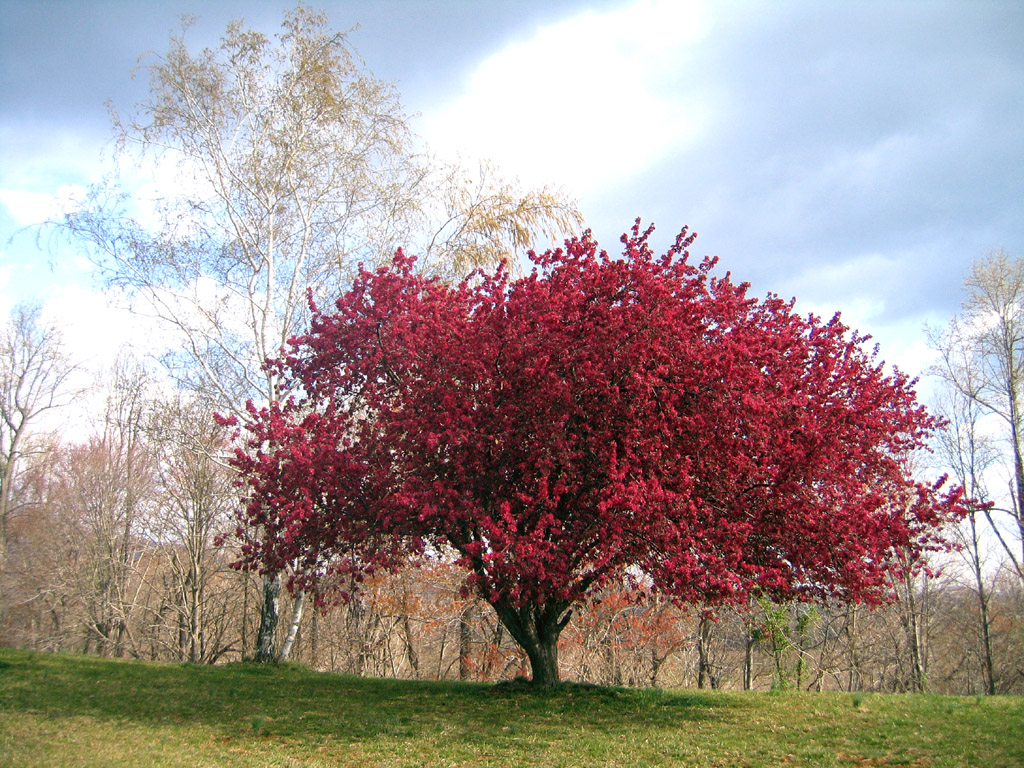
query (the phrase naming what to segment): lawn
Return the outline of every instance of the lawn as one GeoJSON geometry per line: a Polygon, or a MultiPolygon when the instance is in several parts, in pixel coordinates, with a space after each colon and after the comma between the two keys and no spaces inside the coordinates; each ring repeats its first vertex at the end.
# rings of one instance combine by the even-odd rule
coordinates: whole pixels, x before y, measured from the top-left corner
{"type": "Polygon", "coordinates": [[[0,766],[188,766],[695,766],[1024,766],[1024,699],[1016,697],[962,698],[935,696],[637,690],[568,685],[538,692],[528,686],[382,680],[320,674],[295,666],[269,668],[246,665],[210,667],[145,663],[0,650],[0,766]]]}

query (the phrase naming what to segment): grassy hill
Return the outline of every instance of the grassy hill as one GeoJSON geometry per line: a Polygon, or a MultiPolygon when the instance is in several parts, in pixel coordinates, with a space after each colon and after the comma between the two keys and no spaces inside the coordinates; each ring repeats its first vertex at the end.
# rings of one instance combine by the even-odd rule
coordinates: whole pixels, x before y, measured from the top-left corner
{"type": "Polygon", "coordinates": [[[1024,699],[1012,697],[976,698],[892,695],[709,692],[612,689],[568,685],[555,690],[535,691],[526,686],[380,680],[320,674],[296,667],[267,668],[245,665],[210,667],[142,663],[2,650],[0,654],[0,765],[5,766],[383,766],[999,766],[1024,766],[1024,699]]]}

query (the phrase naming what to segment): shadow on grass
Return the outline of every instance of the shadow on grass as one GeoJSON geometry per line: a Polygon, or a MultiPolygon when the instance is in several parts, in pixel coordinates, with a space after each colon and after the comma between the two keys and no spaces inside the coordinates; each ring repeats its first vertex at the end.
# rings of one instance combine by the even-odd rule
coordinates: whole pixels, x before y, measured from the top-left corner
{"type": "Polygon", "coordinates": [[[54,719],[79,716],[142,724],[204,726],[224,736],[275,736],[309,743],[329,739],[353,742],[380,739],[435,737],[475,744],[523,737],[556,739],[561,730],[597,731],[609,736],[641,726],[647,729],[671,728],[684,722],[708,719],[714,710],[741,705],[732,698],[697,692],[667,692],[656,689],[626,689],[570,684],[538,690],[526,683],[499,685],[374,679],[316,673],[290,664],[282,667],[235,664],[216,667],[158,664],[0,650],[0,711],[31,713],[54,719]]]}

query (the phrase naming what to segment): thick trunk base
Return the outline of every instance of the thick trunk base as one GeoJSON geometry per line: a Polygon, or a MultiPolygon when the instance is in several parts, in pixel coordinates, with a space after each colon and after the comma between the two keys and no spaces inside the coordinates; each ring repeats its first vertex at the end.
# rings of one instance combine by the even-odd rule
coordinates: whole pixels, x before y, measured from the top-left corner
{"type": "Polygon", "coordinates": [[[558,685],[560,681],[558,662],[558,638],[570,619],[571,614],[564,605],[509,607],[496,605],[495,608],[502,623],[512,637],[523,649],[530,660],[533,684],[539,687],[548,687],[558,685]]]}

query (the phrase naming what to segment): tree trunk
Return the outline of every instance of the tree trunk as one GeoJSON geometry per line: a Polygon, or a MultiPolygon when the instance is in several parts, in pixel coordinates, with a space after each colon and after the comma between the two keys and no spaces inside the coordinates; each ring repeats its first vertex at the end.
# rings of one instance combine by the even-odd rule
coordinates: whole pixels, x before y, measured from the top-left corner
{"type": "Polygon", "coordinates": [[[990,596],[985,583],[979,537],[977,526],[976,516],[973,512],[969,518],[971,535],[970,546],[971,562],[976,584],[983,643],[983,657],[985,677],[985,687],[987,695],[995,695],[995,679],[994,666],[991,642],[989,607],[990,596]]]}
{"type": "Polygon", "coordinates": [[[470,601],[466,605],[460,615],[459,624],[459,680],[469,680],[472,673],[472,624],[474,620],[474,603],[470,601]]]}
{"type": "Polygon", "coordinates": [[[7,523],[7,503],[5,498],[7,491],[7,480],[5,476],[0,479],[0,627],[6,622],[7,610],[6,602],[3,591],[4,581],[4,577],[6,569],[7,543],[7,535],[6,531],[7,523]]]}
{"type": "Polygon", "coordinates": [[[622,683],[622,677],[614,646],[610,637],[607,637],[603,646],[603,651],[605,672],[603,676],[605,683],[615,686],[620,686],[622,683]]]}
{"type": "Polygon", "coordinates": [[[257,648],[254,660],[258,663],[273,663],[278,659],[275,652],[276,634],[279,618],[279,608],[281,584],[281,574],[263,574],[263,604],[261,610],[261,617],[257,640],[257,648]]]}
{"type": "Polygon", "coordinates": [[[743,678],[743,690],[752,690],[752,685],[753,650],[755,641],[750,626],[745,626],[744,649],[743,678]]]}
{"type": "Polygon", "coordinates": [[[303,614],[306,593],[301,590],[295,597],[293,605],[292,615],[287,634],[277,659],[278,662],[284,662],[288,661],[300,627],[303,614]]]}
{"type": "Polygon", "coordinates": [[[241,651],[243,660],[248,657],[248,640],[249,606],[250,576],[250,572],[241,572],[242,582],[242,594],[243,600],[241,622],[241,651]]]}
{"type": "Polygon", "coordinates": [[[860,660],[857,651],[857,643],[859,638],[857,629],[858,607],[855,603],[850,609],[850,618],[845,628],[849,639],[849,646],[848,691],[860,691],[862,682],[860,668],[860,660]]]}
{"type": "Polygon", "coordinates": [[[188,635],[185,612],[183,608],[179,606],[178,615],[178,630],[177,634],[178,656],[179,661],[184,662],[188,660],[188,635]]]}
{"type": "Polygon", "coordinates": [[[709,655],[709,651],[711,628],[711,620],[706,616],[702,616],[699,621],[698,628],[697,646],[698,654],[698,672],[697,685],[698,689],[704,689],[707,685],[711,680],[711,688],[715,687],[711,671],[709,655]]]}
{"type": "Polygon", "coordinates": [[[558,637],[572,616],[566,604],[558,602],[550,605],[516,607],[505,605],[495,605],[499,618],[512,637],[525,651],[530,661],[533,685],[543,687],[554,686],[560,683],[558,663],[558,637]]]}
{"type": "Polygon", "coordinates": [[[1018,528],[1021,550],[1020,564],[1024,565],[1024,450],[1021,445],[1022,433],[1022,416],[1018,402],[1020,383],[1017,374],[1018,367],[1015,358],[1017,340],[1012,333],[1008,334],[1011,339],[1005,351],[1008,362],[1008,378],[1006,382],[1009,410],[1009,418],[1014,468],[1014,495],[1012,513],[1018,528]]]}
{"type": "Polygon", "coordinates": [[[996,695],[995,680],[995,675],[990,631],[991,625],[988,609],[988,597],[983,590],[979,590],[979,595],[984,654],[986,693],[991,696],[996,695]]]}
{"type": "Polygon", "coordinates": [[[904,579],[906,591],[906,612],[903,620],[910,652],[910,679],[908,687],[911,693],[924,693],[926,685],[926,676],[922,651],[922,642],[919,610],[914,577],[907,575],[904,579]]]}
{"type": "MultiPolygon", "coordinates": [[[[415,645],[415,640],[411,622],[407,611],[403,611],[402,620],[402,626],[403,642],[405,649],[406,662],[408,663],[411,673],[415,680],[420,678],[420,666],[419,657],[415,645]]],[[[442,677],[439,673],[438,678],[442,677]]]]}
{"type": "Polygon", "coordinates": [[[532,680],[533,684],[541,687],[554,686],[560,684],[560,678],[558,666],[558,639],[557,635],[545,637],[533,646],[525,648],[531,664],[532,680]]]}
{"type": "Polygon", "coordinates": [[[319,670],[319,623],[318,616],[320,612],[314,609],[312,616],[312,623],[310,635],[310,647],[308,663],[311,668],[315,670],[319,670]]]}

